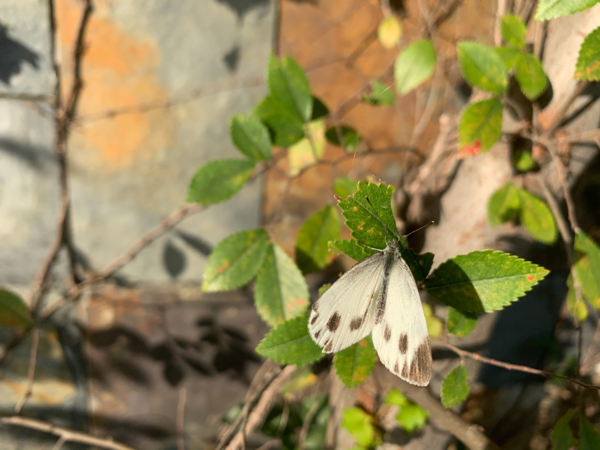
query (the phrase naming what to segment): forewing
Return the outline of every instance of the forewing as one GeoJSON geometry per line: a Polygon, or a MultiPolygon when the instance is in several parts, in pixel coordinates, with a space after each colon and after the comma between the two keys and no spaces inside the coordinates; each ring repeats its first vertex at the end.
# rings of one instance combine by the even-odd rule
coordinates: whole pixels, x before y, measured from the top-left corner
{"type": "MultiPolygon", "coordinates": [[[[392,372],[409,383],[421,386],[428,386],[431,376],[431,370],[432,360],[427,326],[416,283],[412,274],[405,261],[398,255],[390,273],[386,299],[378,298],[377,303],[383,302],[383,310],[379,323],[375,323],[373,329],[373,342],[382,363],[392,372]]],[[[382,294],[387,290],[382,289],[382,294]]]]}
{"type": "Polygon", "coordinates": [[[332,285],[312,307],[309,320],[309,332],[314,341],[327,353],[337,352],[357,342],[371,332],[373,325],[373,313],[378,289],[381,283],[383,271],[383,253],[377,253],[360,262],[354,266],[332,285]]]}

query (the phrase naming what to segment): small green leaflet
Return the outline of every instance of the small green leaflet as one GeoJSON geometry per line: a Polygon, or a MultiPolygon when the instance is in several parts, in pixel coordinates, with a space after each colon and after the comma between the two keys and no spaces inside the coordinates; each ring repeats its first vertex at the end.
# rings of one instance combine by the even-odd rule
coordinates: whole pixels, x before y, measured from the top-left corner
{"type": "Polygon", "coordinates": [[[469,375],[467,369],[464,365],[460,365],[447,374],[443,381],[441,389],[441,399],[442,403],[445,408],[450,408],[459,404],[465,400],[468,396],[470,391],[467,379],[469,375]]]}
{"type": "Polygon", "coordinates": [[[495,192],[488,201],[487,209],[488,221],[492,227],[498,226],[508,221],[515,220],[517,217],[521,206],[517,190],[513,183],[509,182],[495,192]]]}
{"type": "Polygon", "coordinates": [[[296,260],[298,265],[304,274],[313,272],[322,269],[331,263],[335,256],[328,251],[328,242],[340,238],[340,227],[338,214],[333,206],[327,205],[307,219],[300,229],[296,242],[296,260]]]}
{"type": "Polygon", "coordinates": [[[230,130],[231,139],[239,150],[245,155],[251,159],[256,160],[267,160],[271,158],[271,147],[272,145],[268,129],[257,117],[252,114],[246,115],[235,115],[231,117],[230,130]]]}
{"type": "Polygon", "coordinates": [[[552,445],[553,450],[570,450],[576,443],[570,426],[570,422],[577,410],[571,410],[561,417],[556,423],[552,431],[551,436],[552,445]]]}
{"type": "Polygon", "coordinates": [[[351,407],[344,410],[342,418],[342,426],[347,429],[359,445],[366,447],[374,447],[378,441],[375,428],[373,424],[373,418],[368,413],[357,407],[351,407]]]}
{"type": "Polygon", "coordinates": [[[320,347],[313,341],[308,332],[308,315],[304,315],[290,320],[279,325],[272,329],[263,339],[256,348],[257,353],[263,356],[281,364],[294,364],[301,367],[318,360],[324,357],[320,347]]]}
{"type": "Polygon", "coordinates": [[[396,415],[396,419],[401,428],[405,430],[409,434],[422,429],[425,426],[429,413],[419,406],[411,402],[401,407],[400,412],[396,415]]]}
{"type": "Polygon", "coordinates": [[[293,58],[287,56],[280,61],[271,53],[267,71],[267,82],[272,96],[276,97],[300,118],[304,122],[309,122],[312,114],[313,101],[308,80],[303,70],[293,58]]]}
{"type": "Polygon", "coordinates": [[[443,325],[442,321],[435,316],[433,312],[433,308],[428,303],[423,303],[422,306],[425,317],[429,335],[432,337],[439,337],[441,334],[443,329],[443,325]]]}
{"type": "Polygon", "coordinates": [[[338,178],[334,181],[334,185],[333,187],[335,194],[339,196],[343,200],[349,196],[355,193],[358,188],[357,185],[357,181],[347,178],[338,178]]]}
{"type": "Polygon", "coordinates": [[[534,101],[545,91],[548,85],[548,80],[540,62],[536,57],[528,53],[521,53],[517,59],[515,70],[515,77],[523,93],[529,100],[534,101]]]}
{"type": "Polygon", "coordinates": [[[333,144],[333,145],[340,146],[346,150],[350,151],[354,150],[357,146],[361,139],[361,135],[353,128],[344,125],[337,127],[331,127],[327,130],[325,134],[327,141],[333,144]],[[341,136],[341,140],[342,144],[340,144],[340,134],[341,136]]]}
{"type": "Polygon", "coordinates": [[[521,223],[530,235],[538,241],[548,245],[553,244],[557,238],[557,230],[553,215],[545,202],[524,189],[518,189],[517,192],[520,203],[520,210],[519,215],[521,223]]]}
{"type": "Polygon", "coordinates": [[[388,86],[376,80],[371,82],[371,88],[372,90],[370,94],[363,97],[363,101],[372,104],[387,106],[394,104],[395,100],[394,92],[391,86],[388,86]]]}
{"type": "Polygon", "coordinates": [[[597,4],[599,0],[540,0],[535,15],[535,21],[540,21],[554,19],[586,10],[597,4]]]}
{"type": "Polygon", "coordinates": [[[494,50],[500,57],[505,67],[506,71],[509,71],[515,66],[520,53],[517,49],[505,47],[495,47],[494,50]]]}
{"type": "Polygon", "coordinates": [[[397,92],[401,95],[404,95],[417,87],[427,80],[434,73],[436,62],[436,56],[434,47],[431,40],[421,40],[410,45],[402,51],[395,62],[394,71],[397,92]]]}
{"type": "Polygon", "coordinates": [[[377,360],[377,355],[370,336],[368,336],[349,347],[335,354],[333,362],[337,375],[347,388],[352,388],[359,385],[366,379],[371,372],[377,360]]]}
{"type": "Polygon", "coordinates": [[[383,403],[402,407],[410,403],[410,402],[403,393],[393,387],[388,393],[383,401],[383,403]]]}
{"type": "Polygon", "coordinates": [[[208,205],[222,202],[229,199],[239,191],[249,179],[255,165],[254,161],[238,159],[223,159],[209,162],[199,169],[191,180],[188,190],[187,197],[188,202],[208,205]]]}
{"type": "Polygon", "coordinates": [[[274,145],[281,147],[288,147],[300,141],[305,135],[304,123],[293,110],[291,110],[283,103],[275,97],[271,95],[264,98],[255,108],[253,112],[258,117],[271,128],[275,136],[274,145]]]}
{"type": "Polygon", "coordinates": [[[314,96],[312,97],[313,101],[313,109],[311,119],[311,121],[315,121],[315,120],[323,118],[329,114],[329,110],[327,106],[317,97],[314,96]]]}
{"type": "Polygon", "coordinates": [[[525,36],[527,31],[524,23],[517,15],[504,15],[501,20],[501,31],[503,39],[508,45],[516,49],[520,49],[524,47],[525,43],[525,36]]]}
{"type": "Polygon", "coordinates": [[[575,255],[575,261],[573,269],[581,286],[583,295],[595,309],[600,309],[600,249],[596,243],[584,232],[580,231],[575,237],[574,251],[575,255]]]}
{"type": "Polygon", "coordinates": [[[460,337],[466,336],[475,328],[477,321],[476,315],[471,313],[464,313],[454,308],[450,307],[447,316],[446,325],[449,333],[455,336],[460,337]]]}
{"type": "Polygon", "coordinates": [[[351,258],[358,262],[373,254],[377,253],[377,251],[364,246],[360,244],[354,240],[347,240],[337,239],[339,240],[329,241],[329,247],[332,251],[336,252],[340,252],[345,254],[351,258]]]}
{"type": "Polygon", "coordinates": [[[586,320],[588,316],[588,312],[587,308],[586,303],[583,299],[578,299],[577,294],[573,285],[572,275],[569,275],[567,282],[568,290],[566,300],[566,306],[569,311],[577,321],[577,322],[581,324],[586,320]]]}
{"type": "Polygon", "coordinates": [[[426,288],[429,294],[442,303],[464,312],[478,314],[502,309],[522,296],[547,275],[548,270],[512,255],[500,251],[486,250],[472,252],[466,255],[459,255],[443,263],[431,274],[426,282],[426,288]]]}
{"type": "Polygon", "coordinates": [[[271,243],[268,247],[263,264],[258,273],[255,288],[255,301],[257,312],[269,325],[274,326],[306,313],[309,305],[309,293],[307,284],[302,274],[292,259],[277,244],[271,243]]]}
{"type": "Polygon", "coordinates": [[[600,27],[592,31],[585,39],[580,49],[575,71],[575,78],[590,81],[596,81],[600,80],[600,27]]]}
{"type": "Polygon", "coordinates": [[[578,450],[596,450],[600,449],[600,434],[585,416],[580,415],[579,422],[579,445],[578,450]]]}
{"type": "Polygon", "coordinates": [[[492,48],[480,43],[476,42],[463,41],[458,43],[458,57],[462,73],[468,83],[483,90],[499,95],[504,94],[508,84],[506,69],[502,60],[492,48]]]}
{"type": "Polygon", "coordinates": [[[488,150],[500,139],[502,124],[502,113],[503,109],[502,104],[499,99],[493,98],[468,105],[461,116],[458,128],[459,138],[459,156],[465,156],[474,155],[488,150]]]}
{"type": "Polygon", "coordinates": [[[0,326],[15,328],[25,328],[33,325],[29,309],[22,299],[17,295],[5,289],[0,289],[0,326]]]}
{"type": "Polygon", "coordinates": [[[202,291],[207,292],[215,292],[232,290],[244,285],[256,276],[263,263],[268,245],[268,233],[260,228],[236,233],[222,240],[214,249],[210,255],[203,276],[202,291]]]}
{"type": "Polygon", "coordinates": [[[528,172],[536,167],[536,163],[532,156],[531,152],[521,149],[515,151],[512,156],[513,163],[516,169],[520,172],[528,172]]]}

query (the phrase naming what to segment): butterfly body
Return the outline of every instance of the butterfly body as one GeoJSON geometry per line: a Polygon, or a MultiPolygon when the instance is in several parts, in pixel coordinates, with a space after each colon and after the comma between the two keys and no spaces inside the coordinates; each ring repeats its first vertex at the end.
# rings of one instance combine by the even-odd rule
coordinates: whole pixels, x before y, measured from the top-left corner
{"type": "Polygon", "coordinates": [[[392,372],[401,378],[415,385],[426,386],[431,378],[431,366],[432,360],[427,327],[416,283],[408,266],[400,254],[397,241],[387,243],[386,249],[365,259],[354,266],[332,285],[313,306],[309,320],[309,332],[314,341],[323,348],[324,353],[334,353],[346,348],[372,333],[374,345],[383,364],[392,372]]]}

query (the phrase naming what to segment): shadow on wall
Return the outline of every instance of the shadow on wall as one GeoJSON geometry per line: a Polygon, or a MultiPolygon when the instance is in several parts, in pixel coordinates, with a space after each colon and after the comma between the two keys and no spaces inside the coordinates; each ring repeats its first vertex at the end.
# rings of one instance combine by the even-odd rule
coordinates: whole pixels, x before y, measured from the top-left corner
{"type": "Polygon", "coordinates": [[[28,63],[36,69],[39,69],[39,55],[34,52],[16,40],[12,39],[8,34],[8,28],[4,25],[0,23],[0,53],[2,56],[0,59],[0,80],[9,86],[11,79],[22,71],[24,63],[28,63]]]}

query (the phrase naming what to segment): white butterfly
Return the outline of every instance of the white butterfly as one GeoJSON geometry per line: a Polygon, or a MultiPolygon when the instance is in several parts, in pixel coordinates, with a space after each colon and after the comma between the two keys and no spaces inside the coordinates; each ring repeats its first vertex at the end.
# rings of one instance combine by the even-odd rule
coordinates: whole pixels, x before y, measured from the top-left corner
{"type": "Polygon", "coordinates": [[[401,378],[412,384],[420,386],[428,386],[431,376],[432,359],[427,326],[415,280],[407,264],[402,258],[396,241],[388,243],[386,249],[365,259],[354,266],[330,287],[312,307],[309,320],[309,331],[312,338],[327,353],[337,352],[354,344],[372,332],[373,343],[384,366],[401,378]]]}

